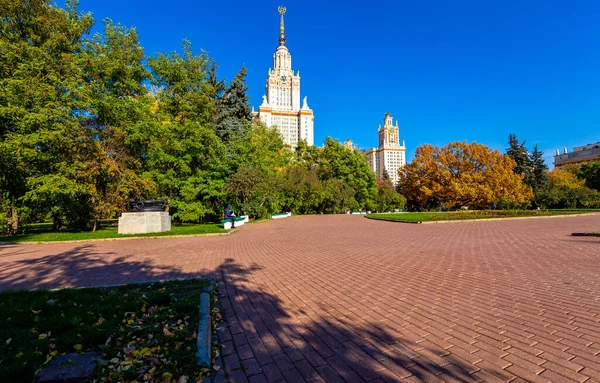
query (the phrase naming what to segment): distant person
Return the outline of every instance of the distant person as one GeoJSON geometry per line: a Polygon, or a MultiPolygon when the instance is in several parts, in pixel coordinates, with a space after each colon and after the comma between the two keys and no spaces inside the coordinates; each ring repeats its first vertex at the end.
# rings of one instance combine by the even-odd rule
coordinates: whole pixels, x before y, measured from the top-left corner
{"type": "Polygon", "coordinates": [[[492,207],[494,211],[495,209],[496,211],[496,203],[494,203],[492,207]]]}
{"type": "Polygon", "coordinates": [[[235,228],[235,219],[236,215],[231,211],[232,206],[230,205],[232,204],[228,204],[225,210],[224,215],[224,220],[231,220],[232,224],[232,228],[235,228]]]}

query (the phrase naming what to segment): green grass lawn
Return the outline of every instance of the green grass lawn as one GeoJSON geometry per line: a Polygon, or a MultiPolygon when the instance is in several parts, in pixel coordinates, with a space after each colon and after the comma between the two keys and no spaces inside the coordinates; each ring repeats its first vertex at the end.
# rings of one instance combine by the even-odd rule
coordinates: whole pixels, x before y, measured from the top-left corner
{"type": "Polygon", "coordinates": [[[200,291],[210,283],[206,280],[193,280],[150,284],[132,285],[111,289],[66,289],[54,291],[10,291],[0,292],[0,382],[32,382],[37,370],[56,357],[68,353],[94,351],[103,356],[94,374],[96,381],[128,382],[135,381],[179,381],[180,377],[186,375],[192,383],[205,372],[196,365],[195,357],[199,312],[200,291]]]}
{"type": "Polygon", "coordinates": [[[477,219],[507,218],[512,217],[531,217],[576,214],[582,214],[590,211],[584,210],[502,210],[483,210],[481,211],[438,212],[420,212],[410,213],[388,214],[369,214],[365,216],[368,218],[382,220],[413,223],[437,221],[464,220],[477,219]]]}
{"type": "Polygon", "coordinates": [[[104,227],[94,232],[75,232],[67,231],[61,232],[43,231],[39,231],[11,236],[0,236],[0,242],[44,242],[84,240],[136,237],[153,237],[158,236],[181,235],[206,234],[213,233],[223,233],[228,232],[219,224],[184,224],[182,225],[173,225],[171,230],[167,232],[140,234],[129,234],[125,235],[117,233],[117,226],[112,226],[104,227]]]}

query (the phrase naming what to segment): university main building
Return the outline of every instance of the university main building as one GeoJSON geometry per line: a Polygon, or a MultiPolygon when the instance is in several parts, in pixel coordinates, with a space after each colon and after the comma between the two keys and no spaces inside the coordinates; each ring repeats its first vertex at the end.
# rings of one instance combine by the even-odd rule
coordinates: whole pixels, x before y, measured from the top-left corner
{"type": "Polygon", "coordinates": [[[287,47],[284,28],[284,15],[287,10],[283,7],[279,7],[280,23],[279,45],[273,58],[273,69],[269,69],[266,85],[266,93],[263,97],[263,101],[254,117],[270,127],[276,127],[281,134],[284,143],[294,149],[300,140],[305,140],[308,145],[314,145],[314,118],[313,111],[308,107],[306,96],[303,100],[301,106],[300,85],[300,74],[292,69],[291,56],[287,47]]]}

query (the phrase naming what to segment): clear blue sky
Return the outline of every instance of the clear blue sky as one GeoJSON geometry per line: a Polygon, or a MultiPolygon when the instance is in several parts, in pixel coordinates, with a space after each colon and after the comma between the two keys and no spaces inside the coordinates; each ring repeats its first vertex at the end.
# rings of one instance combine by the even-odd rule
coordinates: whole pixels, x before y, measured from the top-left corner
{"type": "Polygon", "coordinates": [[[401,139],[405,139],[409,161],[417,146],[424,143],[443,145],[451,141],[476,141],[504,151],[511,131],[531,149],[536,142],[543,151],[550,166],[555,149],[600,141],[600,1],[594,0],[488,0],[368,1],[262,0],[197,1],[181,0],[170,3],[152,0],[81,0],[80,9],[93,12],[98,24],[106,17],[124,25],[136,27],[147,54],[180,50],[182,38],[190,39],[196,52],[204,49],[218,62],[220,75],[230,80],[244,63],[248,70],[247,82],[252,105],[259,106],[278,37],[277,5],[287,6],[286,33],[294,69],[301,71],[301,92],[315,113],[315,143],[320,143],[327,136],[353,140],[361,149],[377,146],[377,126],[387,111],[399,120],[401,139]]]}

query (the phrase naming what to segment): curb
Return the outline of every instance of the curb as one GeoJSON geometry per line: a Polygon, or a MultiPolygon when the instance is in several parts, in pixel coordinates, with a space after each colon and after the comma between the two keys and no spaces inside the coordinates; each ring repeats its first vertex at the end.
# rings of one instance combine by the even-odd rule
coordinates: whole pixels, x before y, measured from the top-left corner
{"type": "MultiPolygon", "coordinates": [[[[67,286],[47,289],[50,291],[56,291],[64,289],[84,289],[88,288],[95,289],[110,289],[122,287],[124,286],[135,285],[151,284],[173,282],[180,282],[207,279],[212,283],[208,287],[212,286],[213,278],[191,277],[186,278],[164,279],[157,280],[153,280],[137,281],[124,283],[104,285],[92,286],[67,286]]],[[[28,290],[31,291],[38,290],[40,289],[28,290]]]]}
{"type": "Polygon", "coordinates": [[[406,221],[386,219],[365,217],[365,218],[374,220],[378,221],[393,222],[411,224],[437,224],[448,223],[471,222],[478,222],[515,220],[534,219],[557,218],[588,216],[596,215],[600,214],[600,213],[596,212],[591,213],[571,214],[541,216],[510,217],[494,218],[466,219],[450,220],[428,221],[406,221]]]}
{"type": "Polygon", "coordinates": [[[485,219],[477,219],[455,220],[434,221],[422,222],[420,223],[424,224],[448,223],[463,222],[486,221],[496,221],[517,220],[536,219],[559,218],[574,217],[585,216],[589,216],[599,214],[597,213],[584,213],[580,214],[557,215],[543,216],[516,217],[491,218],[485,219]]]}
{"type": "Polygon", "coordinates": [[[90,239],[75,240],[53,241],[26,241],[4,242],[0,241],[0,245],[15,245],[19,244],[32,245],[58,244],[71,243],[103,242],[115,241],[132,240],[157,239],[170,238],[193,237],[216,236],[225,236],[233,234],[240,229],[236,228],[224,233],[215,233],[193,234],[164,235],[162,236],[141,236],[108,238],[90,239]]]}
{"type": "Polygon", "coordinates": [[[212,329],[210,305],[211,294],[214,290],[216,281],[212,278],[208,287],[200,294],[199,317],[199,322],[197,334],[197,351],[195,355],[197,366],[204,368],[210,368],[212,364],[212,329]]]}

